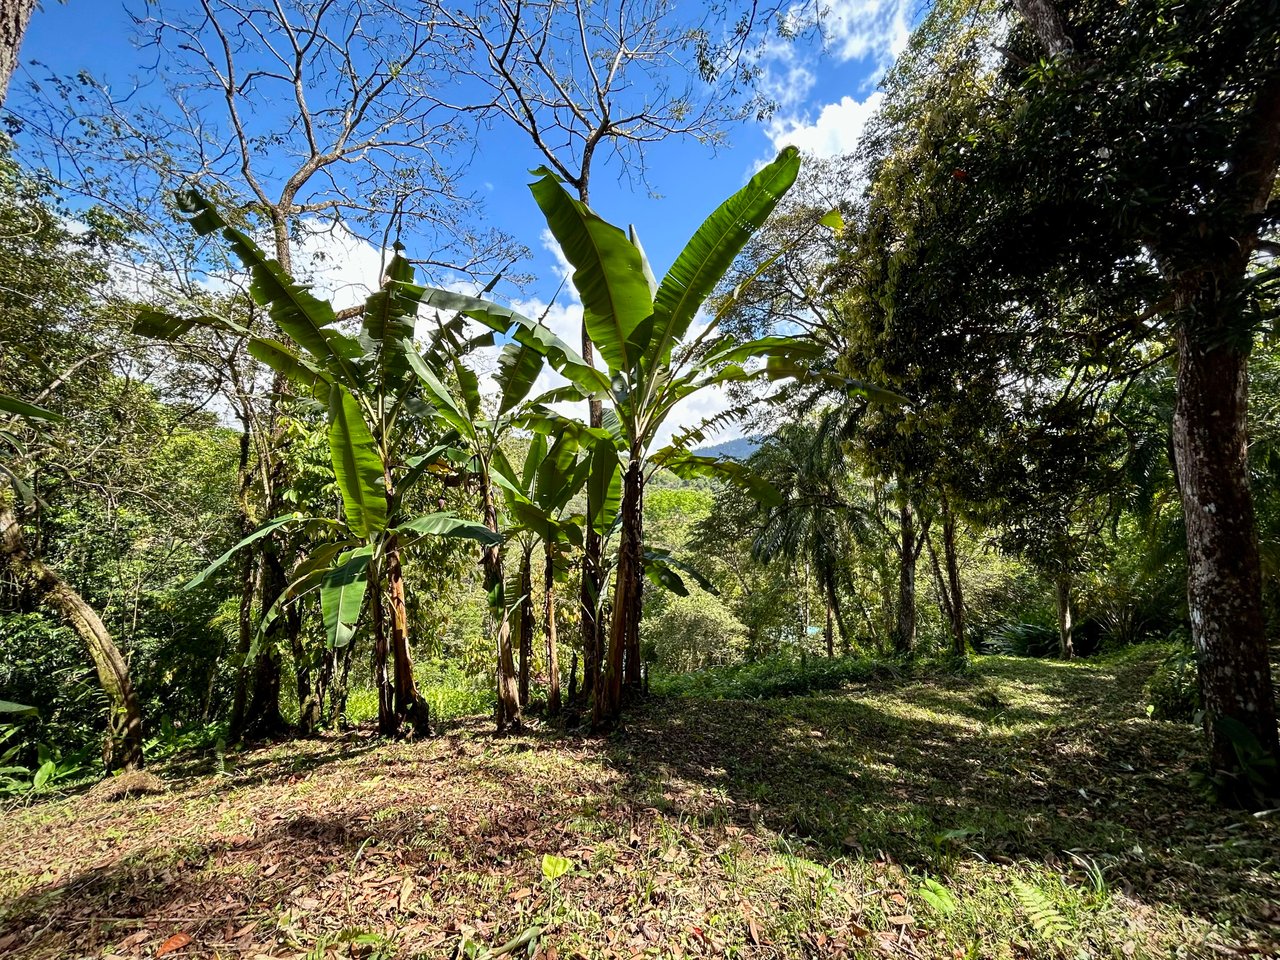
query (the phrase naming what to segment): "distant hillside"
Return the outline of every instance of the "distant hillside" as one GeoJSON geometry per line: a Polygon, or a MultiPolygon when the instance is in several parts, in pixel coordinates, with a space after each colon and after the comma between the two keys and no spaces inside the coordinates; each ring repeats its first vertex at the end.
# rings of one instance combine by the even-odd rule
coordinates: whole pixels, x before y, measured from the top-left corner
{"type": "Polygon", "coordinates": [[[725,457],[740,460],[745,460],[754,452],[759,442],[749,437],[740,437],[716,444],[699,448],[693,452],[699,455],[725,457]]]}

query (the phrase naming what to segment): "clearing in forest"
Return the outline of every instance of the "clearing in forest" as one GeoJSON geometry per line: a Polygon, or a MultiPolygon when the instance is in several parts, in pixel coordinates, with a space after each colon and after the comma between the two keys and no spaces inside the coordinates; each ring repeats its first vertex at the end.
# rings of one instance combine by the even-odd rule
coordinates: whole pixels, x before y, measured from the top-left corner
{"type": "Polygon", "coordinates": [[[902,677],[820,694],[756,701],[655,698],[636,711],[613,737],[591,738],[549,730],[494,739],[485,719],[458,723],[427,743],[385,744],[361,732],[247,752],[224,762],[203,758],[160,767],[167,793],[112,802],[81,794],[0,814],[0,955],[7,957],[545,957],[1096,957],[1257,956],[1280,951],[1280,848],[1276,817],[1215,810],[1192,786],[1191,767],[1201,748],[1194,728],[1147,719],[1141,690],[1157,653],[1136,651],[1119,660],[1070,664],[983,657],[966,674],[902,677]]]}

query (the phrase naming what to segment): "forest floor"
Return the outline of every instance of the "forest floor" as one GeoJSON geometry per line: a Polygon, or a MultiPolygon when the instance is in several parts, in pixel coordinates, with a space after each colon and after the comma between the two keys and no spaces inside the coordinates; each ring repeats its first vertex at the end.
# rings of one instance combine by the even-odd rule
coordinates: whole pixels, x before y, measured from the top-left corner
{"type": "Polygon", "coordinates": [[[215,773],[213,757],[161,765],[165,794],[111,802],[80,794],[0,813],[0,957],[93,957],[544,957],[1118,957],[1280,956],[1280,813],[1258,816],[1214,809],[1191,784],[1200,743],[1193,727],[1147,720],[1141,689],[1158,653],[1140,652],[1093,665],[982,657],[967,673],[886,680],[819,694],[753,702],[657,697],[630,713],[622,730],[604,739],[547,729],[495,739],[482,719],[462,721],[421,744],[382,744],[362,732],[245,752],[215,773]],[[545,854],[566,859],[568,873],[554,880],[543,874],[545,854]]]}

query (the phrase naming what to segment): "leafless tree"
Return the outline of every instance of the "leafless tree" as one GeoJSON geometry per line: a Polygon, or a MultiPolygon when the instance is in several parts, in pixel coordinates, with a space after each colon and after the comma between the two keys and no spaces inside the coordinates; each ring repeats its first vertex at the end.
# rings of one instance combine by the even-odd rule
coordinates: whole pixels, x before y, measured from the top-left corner
{"type": "MultiPolygon", "coordinates": [[[[385,0],[200,0],[194,5],[167,2],[139,4],[133,13],[140,53],[150,61],[146,80],[122,86],[84,74],[65,78],[48,69],[29,94],[9,106],[31,139],[27,162],[49,168],[67,191],[116,219],[136,238],[137,261],[125,277],[147,301],[207,299],[209,285],[225,286],[236,273],[217,257],[216,245],[198,244],[174,214],[174,188],[193,183],[212,196],[231,221],[269,236],[276,258],[287,271],[306,277],[310,265],[297,256],[317,229],[344,230],[385,250],[390,233],[406,233],[417,251],[430,251],[418,264],[434,278],[485,273],[511,258],[512,246],[503,235],[478,228],[477,203],[458,187],[469,129],[436,93],[450,84],[457,59],[449,25],[431,16],[405,17],[385,0]]],[[[187,360],[206,355],[208,376],[222,390],[224,409],[242,422],[245,527],[283,510],[280,498],[286,484],[280,399],[288,394],[285,381],[262,376],[235,339],[213,339],[185,347],[187,360]]],[[[244,570],[241,645],[247,650],[245,623],[255,589],[264,611],[283,590],[293,544],[264,540],[256,571],[244,570]]],[[[255,667],[254,697],[239,694],[247,730],[266,733],[281,723],[276,700],[280,672],[267,644],[255,667]]],[[[294,617],[276,621],[289,634],[300,628],[294,617]]],[[[380,267],[367,278],[371,288],[379,284],[380,267]]]]}

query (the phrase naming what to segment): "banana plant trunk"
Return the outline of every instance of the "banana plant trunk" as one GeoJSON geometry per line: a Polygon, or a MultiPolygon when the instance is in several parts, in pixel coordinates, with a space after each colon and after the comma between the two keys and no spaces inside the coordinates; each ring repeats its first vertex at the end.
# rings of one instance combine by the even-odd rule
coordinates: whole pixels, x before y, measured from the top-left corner
{"type": "Polygon", "coordinates": [[[143,762],[143,738],[140,706],[130,678],[127,663],[98,615],[81,596],[27,549],[17,517],[6,502],[0,497],[0,557],[6,570],[36,602],[64,621],[79,637],[93,661],[100,682],[110,704],[107,735],[103,747],[103,758],[108,771],[141,769],[143,762]]]}
{"type": "Polygon", "coordinates": [[[376,564],[370,564],[368,590],[371,596],[370,613],[373,637],[372,666],[374,685],[378,698],[378,730],[382,736],[394,736],[398,727],[395,708],[394,689],[388,673],[388,665],[390,650],[382,592],[383,588],[376,564]]]}
{"type": "Polygon", "coordinates": [[[555,605],[554,552],[552,543],[548,541],[545,545],[544,592],[543,613],[546,661],[548,676],[547,716],[557,716],[561,708],[561,695],[557,645],[555,605]]]}
{"type": "Polygon", "coordinates": [[[639,456],[633,456],[628,474],[634,473],[634,499],[630,516],[633,523],[633,529],[630,539],[633,557],[630,573],[632,580],[629,596],[630,608],[628,612],[624,674],[624,687],[629,694],[634,696],[642,693],[643,675],[640,641],[644,580],[644,549],[643,516],[644,479],[639,456]]]}
{"type": "Polygon", "coordinates": [[[529,701],[530,680],[534,627],[534,611],[532,593],[532,543],[528,543],[523,548],[520,568],[519,637],[518,691],[521,708],[527,708],[529,701]]]}
{"type": "MultiPolygon", "coordinates": [[[[399,540],[397,534],[390,534],[385,545],[386,595],[390,617],[390,645],[394,668],[394,687],[393,700],[394,722],[398,732],[400,725],[407,721],[416,735],[425,736],[430,732],[429,706],[416,687],[409,639],[407,606],[399,540]]],[[[377,596],[375,602],[382,598],[377,596]]]]}
{"type": "MultiPolygon", "coordinates": [[[[504,581],[502,552],[500,544],[484,548],[482,563],[485,575],[485,587],[490,599],[493,614],[497,621],[496,651],[497,697],[496,724],[499,734],[509,729],[518,730],[522,728],[522,716],[516,672],[511,642],[510,620],[501,597],[504,581]]],[[[480,483],[484,521],[487,528],[494,533],[500,533],[497,517],[497,508],[489,478],[481,471],[480,483]]]]}
{"type": "MultiPolygon", "coordinates": [[[[625,662],[633,635],[638,638],[639,589],[637,581],[643,570],[643,552],[641,518],[641,478],[639,457],[632,456],[626,472],[620,513],[621,530],[614,589],[614,598],[608,646],[594,701],[593,726],[602,727],[616,722],[621,710],[625,662]]],[[[639,666],[636,656],[636,672],[639,666]]]]}

